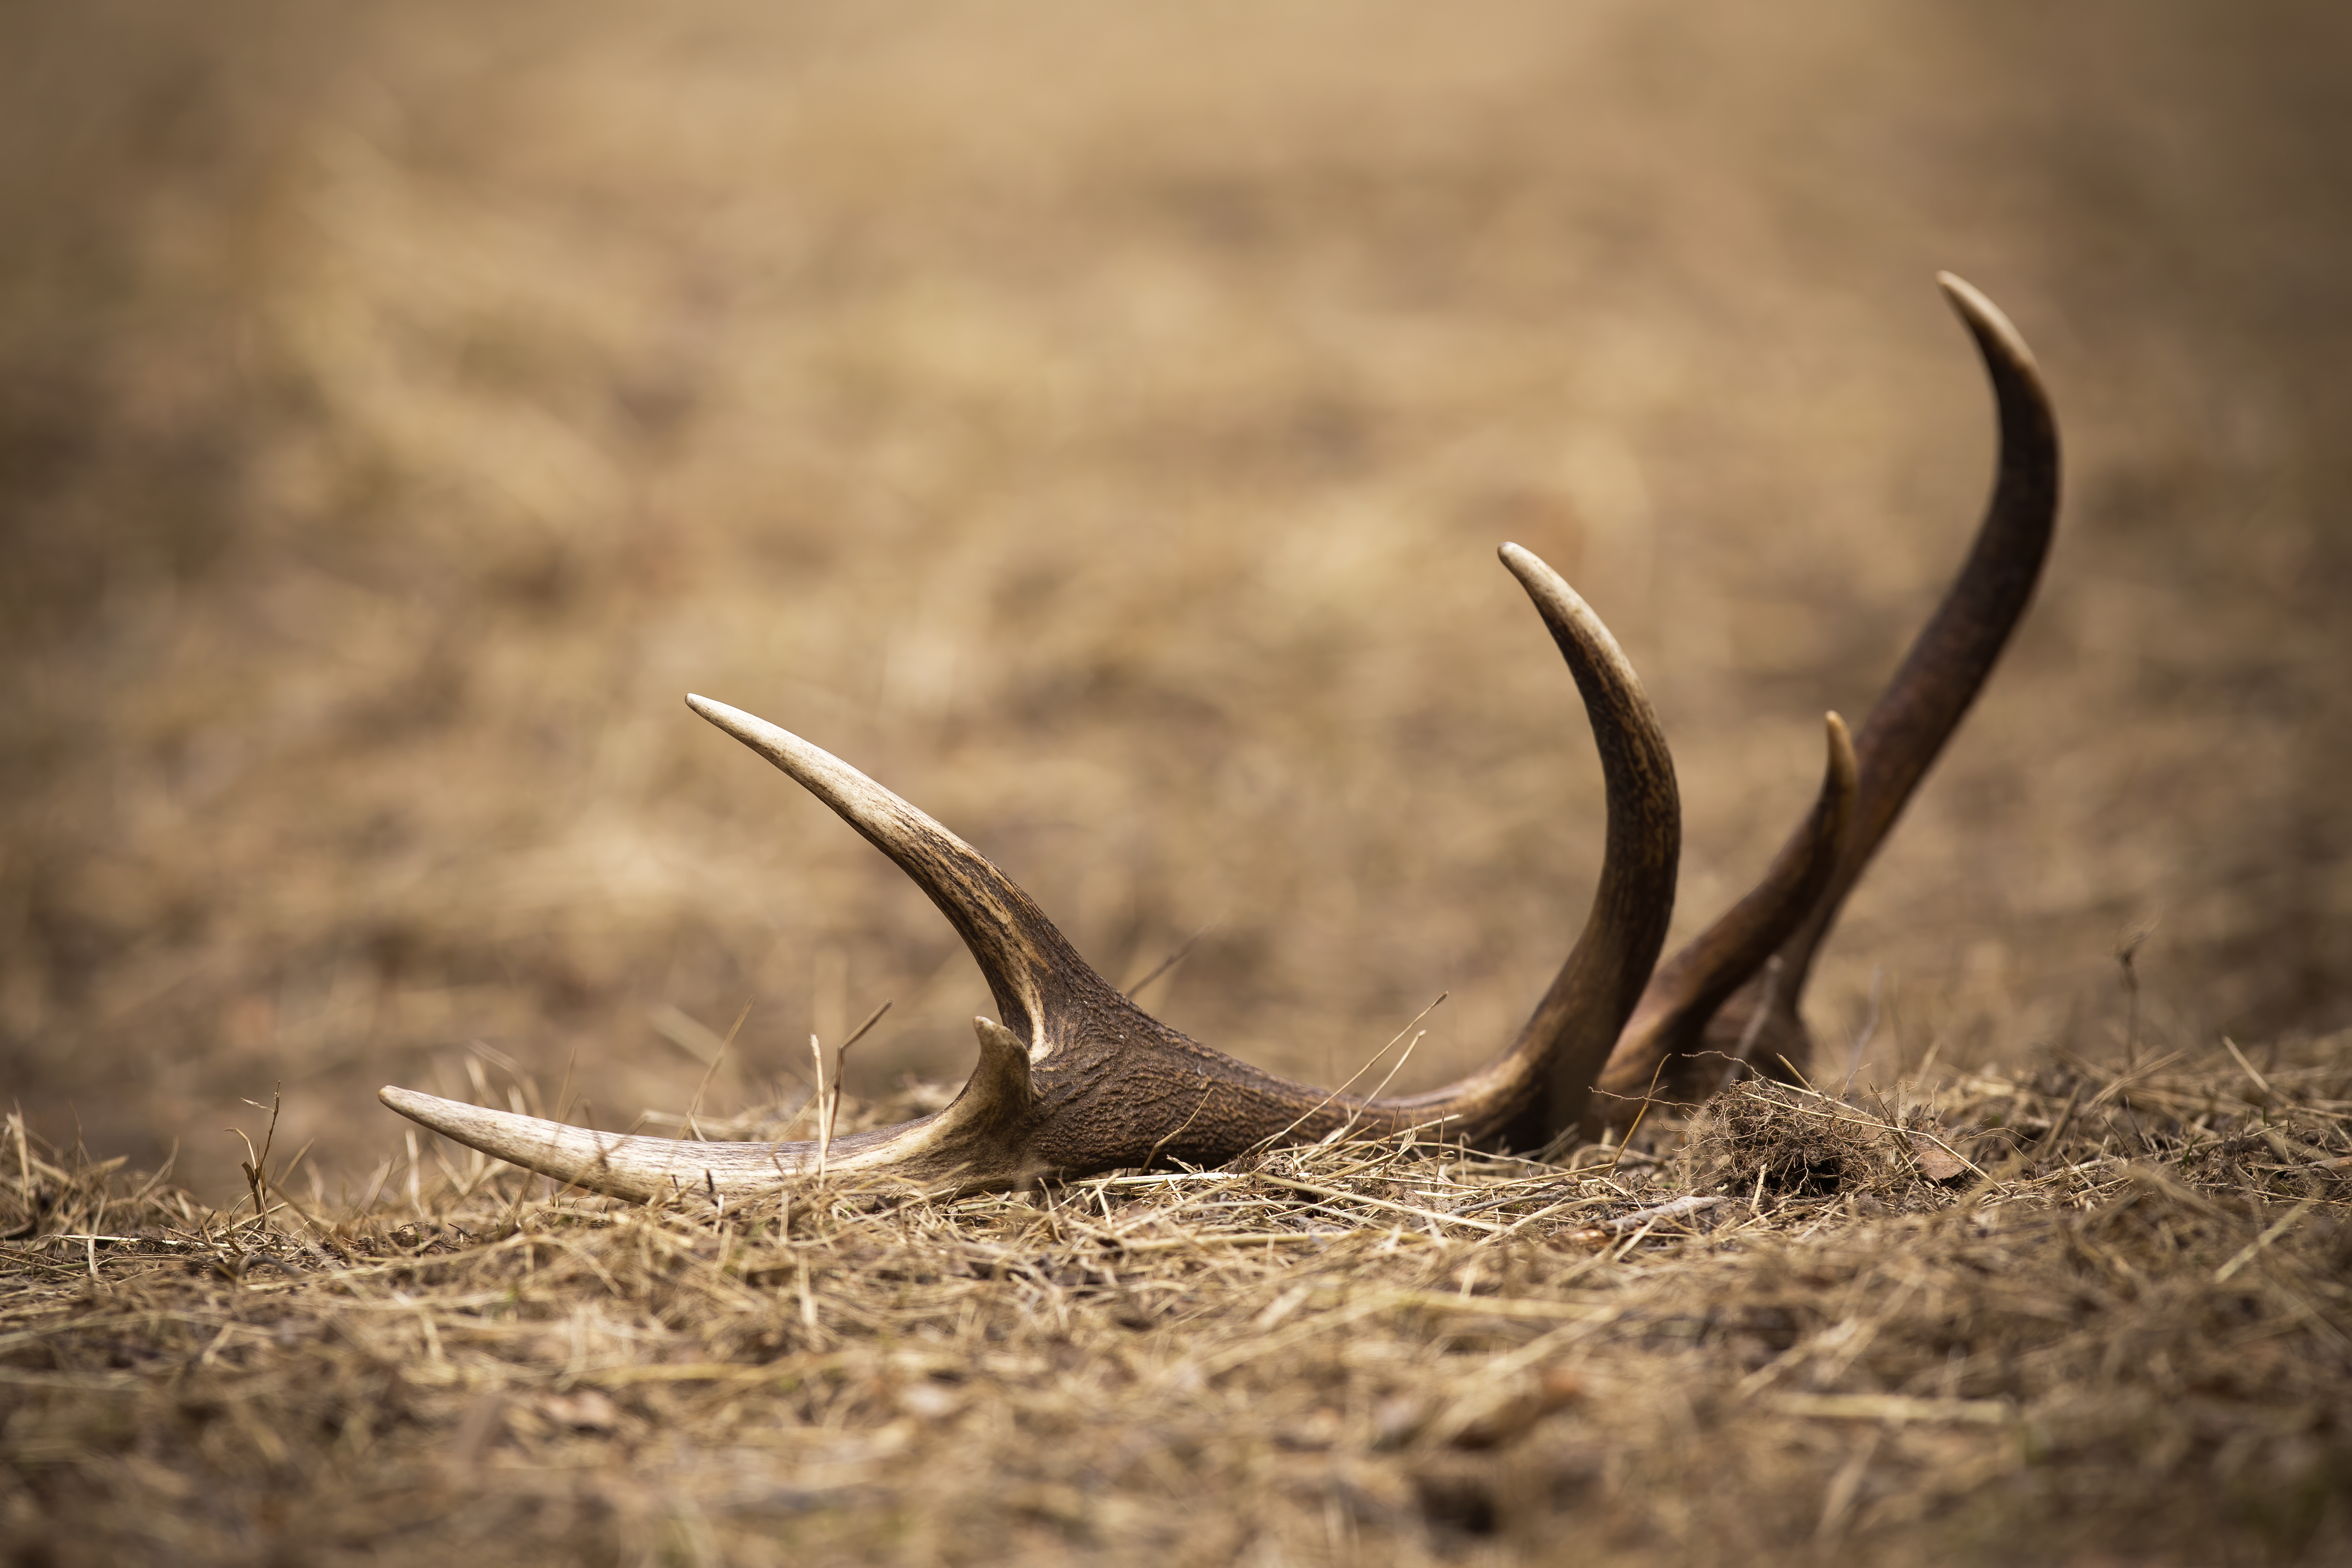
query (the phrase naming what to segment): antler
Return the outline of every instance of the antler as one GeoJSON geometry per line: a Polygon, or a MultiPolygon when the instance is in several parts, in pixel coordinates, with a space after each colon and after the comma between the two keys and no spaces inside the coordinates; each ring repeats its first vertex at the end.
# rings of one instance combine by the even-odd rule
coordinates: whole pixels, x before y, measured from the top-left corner
{"type": "Polygon", "coordinates": [[[1940,273],[1937,281],[1971,334],[1993,386],[2000,427],[1997,476],[1987,510],[1964,568],[1884,692],[1842,764],[1843,728],[1832,716],[1831,775],[1814,811],[1784,845],[1759,888],[1658,969],[1603,1072],[1586,1130],[1629,1121],[1654,1085],[1664,1083],[1670,1099],[1708,1093],[1744,1059],[1768,1066],[1803,1059],[1811,1045],[1798,1008],[1813,958],[1855,883],[1987,678],[2030,601],[2052,540],[2060,493],[2060,453],[2054,413],[2031,350],[1998,306],[1956,275],[1940,273]]]}
{"type": "MultiPolygon", "coordinates": [[[[945,914],[980,966],[1003,1022],[975,1019],[981,1061],[957,1101],[933,1117],[830,1141],[823,1168],[891,1176],[936,1191],[975,1190],[1171,1160],[1219,1165],[1261,1145],[1312,1140],[1349,1125],[1375,1134],[1422,1126],[1479,1146],[1532,1149],[1608,1119],[1663,1070],[1724,1036],[1795,1047],[1803,1039],[1795,1007],[1812,954],[1877,843],[1977,691],[2031,594],[2054,518],[2057,465],[2054,424],[2029,351],[1996,308],[1955,277],[1939,279],[1974,335],[1992,377],[2001,413],[2000,479],[1970,560],[1853,745],[1837,715],[1828,715],[1828,763],[1819,800],[1757,889],[1652,977],[1672,909],[1681,827],[1672,761],[1648,701],[1613,638],[1570,588],[1530,552],[1505,544],[1500,554],[1541,613],[1576,678],[1601,754],[1607,793],[1607,851],[1591,912],[1560,973],[1509,1048],[1477,1073],[1427,1094],[1369,1099],[1294,1083],[1214,1051],[1143,1013],[1087,965],[1033,901],[988,861],[935,821],[828,753],[764,720],[696,695],[688,706],[789,773],[899,865],[945,914]],[[1595,1082],[1619,1098],[1595,1108],[1595,1082]]],[[[686,1142],[593,1132],[387,1086],[379,1095],[388,1106],[459,1142],[552,1177],[639,1200],[690,1185],[731,1194],[761,1194],[820,1169],[819,1145],[686,1142]]]]}
{"type": "MultiPolygon", "coordinates": [[[[830,1141],[824,1168],[901,1177],[935,1191],[1005,1187],[1044,1175],[1079,1176],[1169,1158],[1210,1166],[1270,1142],[1311,1140],[1349,1124],[1374,1134],[1420,1126],[1485,1146],[1535,1147],[1580,1123],[1596,1077],[1654,966],[1670,919],[1679,847],[1679,801],[1667,747],[1646,696],[1612,635],[1566,582],[1530,552],[1507,544],[1499,552],[1546,622],[1577,680],[1601,754],[1607,796],[1607,846],[1594,904],[1564,967],[1513,1044],[1481,1071],[1434,1092],[1385,1099],[1363,1098],[1291,1082],[1209,1049],[1145,1014],[1094,971],[1020,887],[942,825],[830,754],[764,720],[696,695],[688,704],[806,787],[909,875],[950,920],[981,968],[1003,1021],[976,1019],[981,1062],[957,1101],[933,1117],[830,1141]]],[[[389,1087],[379,1092],[386,1105],[459,1142],[545,1175],[635,1200],[690,1186],[732,1194],[762,1193],[819,1168],[817,1143],[706,1143],[608,1134],[389,1087]]]]}

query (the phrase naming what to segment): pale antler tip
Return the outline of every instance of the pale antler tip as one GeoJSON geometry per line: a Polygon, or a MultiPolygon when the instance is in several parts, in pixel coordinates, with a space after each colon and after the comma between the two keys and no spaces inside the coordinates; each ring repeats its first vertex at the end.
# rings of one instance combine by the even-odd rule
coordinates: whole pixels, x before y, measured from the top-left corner
{"type": "Polygon", "coordinates": [[[507,1153],[500,1139],[485,1135],[490,1124],[500,1113],[419,1092],[389,1085],[378,1089],[378,1099],[389,1108],[432,1131],[503,1158],[507,1153]]]}
{"type": "Polygon", "coordinates": [[[804,739],[757,716],[699,695],[688,694],[684,700],[693,712],[773,763],[838,811],[858,821],[837,799],[849,780],[873,789],[870,780],[804,739]]]}
{"type": "Polygon", "coordinates": [[[471,1143],[458,1124],[474,1120],[465,1114],[478,1108],[409,1089],[388,1085],[378,1089],[378,1098],[383,1104],[435,1132],[457,1137],[459,1141],[471,1143]]]}
{"type": "Polygon", "coordinates": [[[1582,601],[1562,577],[1532,551],[1515,543],[1507,542],[1498,547],[1498,558],[1518,580],[1533,593],[1550,589],[1565,591],[1569,600],[1580,609],[1584,608],[1582,601]]]}
{"type": "MultiPolygon", "coordinates": [[[[1571,636],[1585,648],[1585,657],[1607,662],[1646,711],[1646,698],[1641,695],[1640,684],[1615,637],[1593,610],[1567,580],[1535,553],[1512,542],[1498,548],[1498,557],[1533,601],[1556,637],[1571,636]]],[[[1643,722],[1654,726],[1654,716],[1643,722]]]]}
{"type": "Polygon", "coordinates": [[[1950,304],[1979,336],[1997,340],[2004,355],[2014,362],[2029,367],[2036,367],[2035,357],[2024,339],[2000,307],[1968,281],[1948,271],[1938,271],[1937,280],[1950,304]]]}
{"type": "Polygon", "coordinates": [[[738,723],[751,716],[727,705],[690,692],[684,699],[689,709],[715,725],[732,733],[736,732],[738,723]]]}
{"type": "Polygon", "coordinates": [[[1858,774],[1858,763],[1850,729],[1840,714],[1832,710],[1825,715],[1830,771],[1843,790],[1850,791],[1855,787],[1858,774]]]}

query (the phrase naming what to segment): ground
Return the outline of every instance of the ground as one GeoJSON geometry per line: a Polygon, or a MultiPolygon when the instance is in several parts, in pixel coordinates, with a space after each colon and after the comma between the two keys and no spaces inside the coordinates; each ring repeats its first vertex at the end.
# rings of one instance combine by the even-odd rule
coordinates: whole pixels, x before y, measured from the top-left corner
{"type": "Polygon", "coordinates": [[[2027,1077],[1959,1074],[1937,1092],[1856,1096],[1747,1083],[1662,1141],[1679,1152],[1590,1148],[1560,1168],[1390,1139],[1256,1155],[1222,1171],[1137,1174],[957,1202],[820,1185],[753,1205],[632,1206],[562,1194],[483,1160],[404,1171],[360,1209],[320,1213],[272,1193],[225,1213],[17,1139],[0,1345],[0,1522],[24,1562],[677,1563],[1299,1562],[2321,1563],[2352,1550],[2352,1098],[2341,1038],[2299,1059],[2161,1058],[2110,1071],[2055,1059],[2027,1077]]]}
{"type": "MultiPolygon", "coordinates": [[[[1597,1257],[1562,1231],[1465,1283],[1477,1227],[1171,1274],[1130,1366],[1076,1320],[1012,1393],[1050,1403],[1130,1375],[1151,1404],[1135,1430],[1190,1436],[1111,1465],[1107,1427],[1008,1414],[936,1517],[887,1490],[989,1399],[933,1417],[869,1390],[898,1333],[824,1318],[847,1307],[813,1283],[824,1354],[850,1360],[795,1420],[901,1444],[792,1516],[847,1555],[898,1529],[909,1558],[1043,1530],[1066,1551],[1110,1550],[1162,1528],[1150,1496],[1293,1497],[1284,1465],[1379,1471],[1328,1508],[1360,1542],[1440,1551],[1447,1508],[1492,1517],[1477,1551],[1567,1550],[1510,1521],[1580,1519],[1630,1552],[1711,1551],[1769,1514],[1774,1541],[2016,1545],[2015,1521],[2068,1520],[2126,1558],[2179,1538],[2287,1556],[2340,1527],[2341,1445],[2280,1391],[2324,1383],[2342,1307],[2291,1272],[2325,1280],[2340,1192],[2191,1168],[2266,1117],[2313,1165],[2352,1019],[2349,26],[2337,7],[699,5],[6,8],[0,47],[0,1082],[21,1113],[9,1375],[86,1375],[100,1333],[121,1338],[105,1398],[14,1384],[7,1450],[59,1552],[95,1521],[214,1501],[256,1531],[402,1491],[409,1465],[574,1446],[641,1488],[582,1539],[667,1541],[661,1477],[725,1386],[564,1385],[551,1352],[514,1350],[518,1384],[408,1377],[411,1426],[256,1490],[242,1428],[182,1447],[156,1402],[198,1387],[310,1389],[323,1345],[408,1363],[354,1328],[361,1299],[499,1289],[668,1235],[725,1286],[611,1314],[696,1334],[729,1289],[709,1216],[625,1217],[483,1175],[373,1100],[384,1082],[503,1099],[514,1084],[605,1124],[730,1124],[805,1096],[806,1041],[891,1013],[849,1059],[861,1115],[971,1061],[978,977],[930,907],[846,829],[679,704],[700,690],[826,745],[946,821],[1037,895],[1085,954],[1171,1021],[1223,1049],[1335,1082],[1431,1006],[1398,1082],[1416,1090],[1466,1070],[1506,1037],[1548,978],[1591,898],[1600,780],[1569,682],[1493,548],[1514,539],[1585,593],[1641,670],[1675,746],[1686,810],[1679,931],[1736,897],[1801,810],[1818,766],[1820,713],[1860,716],[1964,550],[1990,466],[1980,374],[1931,284],[1948,267],[1988,291],[2043,364],[2068,441],[2059,541],[2034,607],[1832,938],[1808,1006],[1824,1048],[1811,1067],[1875,1115],[1932,1101],[1969,1149],[1993,1135],[1982,1084],[2029,1083],[2039,1105],[2179,1053],[2170,1103],[2119,1113],[1916,1214],[1759,1212],[1597,1257]],[[1657,1340],[1605,1326],[1498,1377],[1583,1389],[1520,1441],[1380,1447],[1378,1376],[1281,1391],[1253,1367],[1173,1385],[1191,1323],[1206,1358],[1303,1283],[1272,1335],[1364,1307],[1368,1343],[1452,1355],[1444,1309],[1371,1304],[1381,1291],[1587,1301],[1595,1324],[1783,1266],[1796,1343],[1874,1314],[1971,1247],[2190,1290],[2307,1197],[2315,1205],[2231,1277],[2301,1325],[2256,1314],[2236,1414],[2181,1438],[2190,1362],[2129,1335],[2020,1350],[2022,1383],[1858,1359],[1794,1393],[2011,1402],[1947,1421],[1776,1413],[1719,1404],[1750,1375],[1731,1330],[1657,1340]],[[2037,1401],[2137,1377],[2150,1416],[2142,1490],[2014,1458],[2053,1430],[2037,1401]],[[294,1271],[138,1282],[129,1261],[194,1226],[294,1271]],[[1216,1398],[1278,1406],[1264,1429],[1328,1408],[1331,1442],[1215,1437],[1216,1398]],[[1615,1428],[1609,1365],[1682,1390],[1615,1428]],[[38,1206],[119,1157],[108,1216],[38,1206]],[[279,1095],[265,1225],[239,1167],[279,1095]],[[230,1324],[284,1296],[290,1342],[268,1351],[230,1324]],[[530,1401],[598,1393],[614,1416],[568,1424],[530,1401]],[[1004,1500],[1126,1498],[1112,1521],[1004,1500]],[[2116,1161],[2062,1195],[2052,1160],[2116,1161]],[[163,1446],[46,1424],[61,1408],[163,1446]]],[[[1078,1249],[1074,1192],[879,1217],[854,1195],[761,1245],[1078,1249]]],[[[1713,1191],[1699,1167],[1618,1165],[1624,1207],[1713,1191]]],[[[1394,1189],[1439,1195],[1500,1176],[1407,1153],[1394,1189]]],[[[957,1344],[1031,1309],[1017,1281],[985,1281],[957,1344]]],[[[1178,1187],[1113,1187],[1089,1226],[1145,1221],[1178,1187]]],[[[451,1529],[502,1529],[521,1495],[489,1485],[451,1529]]],[[[1508,1357],[1520,1330],[1482,1324],[1460,1354],[1508,1357]]]]}

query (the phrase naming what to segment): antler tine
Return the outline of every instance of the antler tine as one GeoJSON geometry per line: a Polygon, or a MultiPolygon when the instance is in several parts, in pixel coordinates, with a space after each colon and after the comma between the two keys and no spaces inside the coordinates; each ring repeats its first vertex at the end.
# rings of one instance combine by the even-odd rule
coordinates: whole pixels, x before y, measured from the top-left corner
{"type": "Polygon", "coordinates": [[[1958,276],[1944,271],[1937,280],[1979,349],[1995,393],[2000,432],[1997,476],[1982,523],[1962,570],[1866,719],[1854,742],[1860,777],[1853,817],[1828,887],[1811,918],[1783,945],[1780,990],[1792,1010],[1816,952],[1852,889],[1927,770],[1976,698],[2031,601],[2053,540],[2060,497],[2061,455],[2054,412],[2035,359],[2016,328],[1994,303],[1958,276]]]}
{"type": "MultiPolygon", "coordinates": [[[[1693,1050],[1700,1027],[1709,1047],[1731,1055],[1740,1042],[1762,1063],[1804,1055],[1809,1044],[1798,1007],[1814,957],[1855,883],[1985,682],[2031,600],[2052,540],[2059,501],[2061,460],[2054,413],[2033,356],[2014,326],[1992,301],[1954,274],[1939,273],[1937,282],[1974,340],[1995,392],[2000,433],[1997,479],[1968,560],[1873,709],[1853,745],[1856,772],[1850,816],[1832,864],[1807,902],[1782,904],[1782,915],[1794,914],[1777,943],[1778,967],[1758,972],[1769,949],[1727,939],[1726,929],[1780,879],[1788,856],[1802,842],[1819,843],[1808,827],[1801,827],[1756,894],[1663,967],[1603,1074],[1602,1086],[1613,1098],[1598,1113],[1621,1124],[1669,1054],[1693,1050]],[[1676,1011],[1671,991],[1720,993],[1727,979],[1736,988],[1709,1020],[1676,1011]],[[1651,1026],[1664,1019],[1675,1024],[1672,1040],[1651,1026]]],[[[1711,1070],[1695,1075],[1697,1080],[1720,1080],[1711,1070]]]]}
{"type": "Polygon", "coordinates": [[[1539,1092],[1521,1117],[1501,1134],[1515,1147],[1539,1147],[1583,1120],[1594,1084],[1656,961],[1672,918],[1680,849],[1680,800],[1669,747],[1647,696],[1613,636],[1568,583],[1529,550],[1507,543],[1498,552],[1532,600],[1574,674],[1591,719],[1603,769],[1608,812],[1603,864],[1591,913],[1567,960],[1503,1060],[1538,1062],[1539,1092]]]}
{"type": "Polygon", "coordinates": [[[1707,1026],[1724,1004],[1817,907],[1838,864],[1839,851],[1852,820],[1857,790],[1857,756],[1844,722],[1834,711],[1825,716],[1827,751],[1824,774],[1814,809],[1784,842],[1759,885],[1655,971],[1617,1042],[1598,1083],[1601,1096],[1586,1118],[1586,1132],[1596,1136],[1602,1126],[1628,1121],[1636,1103],[1657,1080],[1662,1067],[1699,1049],[1707,1026]]]}
{"type": "Polygon", "coordinates": [[[1033,1060],[1050,1048],[1048,1023],[1055,999],[1079,976],[1093,977],[1090,968],[1028,895],[986,859],[934,819],[826,751],[768,721],[703,696],[689,695],[685,700],[692,710],[762,756],[823,801],[903,870],[933,901],[961,936],[982,971],[1007,1027],[1025,1037],[1033,1060]]]}
{"type": "Polygon", "coordinates": [[[1038,1106],[1027,1052],[1017,1037],[990,1019],[975,1019],[981,1060],[961,1092],[943,1112],[897,1126],[834,1137],[822,1153],[816,1141],[770,1143],[691,1141],[610,1134],[392,1087],[378,1091],[383,1104],[463,1145],[570,1184],[641,1202],[696,1190],[752,1197],[823,1169],[835,1174],[882,1174],[940,1193],[1016,1185],[1034,1173],[1025,1145],[1038,1106]]]}

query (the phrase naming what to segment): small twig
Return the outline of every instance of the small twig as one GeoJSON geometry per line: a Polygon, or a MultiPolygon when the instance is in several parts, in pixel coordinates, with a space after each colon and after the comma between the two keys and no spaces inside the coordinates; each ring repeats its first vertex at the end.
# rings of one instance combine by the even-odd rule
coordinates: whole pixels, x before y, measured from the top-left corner
{"type": "Polygon", "coordinates": [[[1463,1226],[1499,1234],[1512,1228],[1492,1221],[1426,1208],[1271,1172],[1258,1172],[1257,1179],[1318,1197],[1395,1211],[1442,1223],[1463,1226]]]}
{"type": "Polygon", "coordinates": [[[1863,1061],[1863,1054],[1874,1034],[1880,1017],[1881,987],[1884,974],[1884,966],[1874,966],[1865,1019],[1850,1050],[1849,1068],[1840,1092],[1840,1099],[1847,1098],[1863,1061]]]}
{"type": "Polygon", "coordinates": [[[1393,1079],[1405,1064],[1427,1031],[1423,1030],[1416,1033],[1372,1093],[1352,1110],[1347,1121],[1322,1141],[1334,1144],[1342,1140],[1356,1125],[1365,1106],[1379,1100],[1393,1079]]]}
{"type": "Polygon", "coordinates": [[[1449,997],[1450,991],[1442,993],[1411,1020],[1370,1058],[1336,1089],[1328,1092],[1323,1099],[1279,1132],[1261,1140],[1250,1152],[1262,1152],[1277,1145],[1293,1132],[1339,1097],[1391,1048],[1449,997]]]}
{"type": "Polygon", "coordinates": [[[746,1019],[753,1004],[753,998],[747,998],[736,1020],[712,1054],[689,1105],[686,1117],[687,1129],[689,1136],[697,1141],[706,1141],[697,1123],[697,1117],[705,1092],[746,1019]]]}
{"type": "MultiPolygon", "coordinates": [[[[240,1166],[248,1182],[257,1218],[267,1213],[265,1189],[268,1185],[267,1164],[280,1109],[282,1084],[273,1089],[273,1101],[269,1107],[270,1120],[261,1149],[257,1154],[247,1134],[236,1128],[226,1130],[245,1144],[247,1158],[240,1166]]],[[[258,1103],[246,1101],[258,1109],[258,1103]]]]}
{"type": "Polygon", "coordinates": [[[2280,1219],[2265,1229],[2259,1237],[2216,1270],[2214,1280],[2216,1284],[2225,1283],[2275,1240],[2301,1220],[2314,1206],[2314,1200],[2305,1199],[2280,1219]]]}
{"type": "Polygon", "coordinates": [[[1213,920],[1202,925],[1140,978],[1126,988],[1124,994],[1132,1001],[1148,986],[1173,968],[1185,958],[1202,938],[1218,924],[1213,920]]]}
{"type": "Polygon", "coordinates": [[[2081,1092],[2079,1082],[2070,1089],[2068,1095],[2052,1122],[2050,1128],[2032,1151],[2032,1158],[2046,1158],[2055,1154],[2064,1132],[2074,1115],[2081,1092]]]}
{"type": "Polygon", "coordinates": [[[1733,1053],[1734,1065],[1750,1065],[1752,1053],[1771,1009],[1776,1003],[1783,967],[1783,959],[1776,953],[1765,964],[1758,1005],[1748,1019],[1733,1053]]]}
{"type": "Polygon", "coordinates": [[[1615,1155],[1611,1162],[1605,1175],[1613,1176],[1622,1161],[1631,1142],[1650,1109],[1666,1062],[1663,1056],[1654,1071],[1653,1078],[1633,1119],[1618,1143],[1615,1155]]]}
{"type": "Polygon", "coordinates": [[[1187,1130],[1213,1097],[1216,1087],[1214,1081],[1203,1076],[1204,1088],[1201,1099],[1184,1122],[1157,1141],[1142,1163],[1142,1167],[1148,1171],[1165,1146],[1187,1130]]]}
{"type": "Polygon", "coordinates": [[[810,1042],[816,1071],[816,1097],[819,1106],[819,1142],[817,1176],[821,1181],[826,1173],[830,1145],[834,1135],[843,1088],[843,1071],[847,1051],[856,1044],[890,1009],[893,1000],[886,1000],[858,1026],[835,1051],[834,1082],[827,1096],[821,1045],[817,1035],[811,1034],[810,1042]]]}
{"type": "Polygon", "coordinates": [[[1625,1215],[1600,1221],[1573,1233],[1568,1239],[1573,1241],[1585,1242],[1600,1240],[1637,1229],[1645,1231],[1659,1220],[1707,1210],[1732,1200],[1722,1197],[1689,1195],[1641,1208],[1625,1215]]]}
{"type": "Polygon", "coordinates": [[[2126,1063],[2128,1071],[2136,1062],[2138,1041],[2139,1007],[2139,983],[2136,968],[2136,957],[2138,951],[2153,934],[2156,923],[2152,922],[2129,935],[2117,948],[2115,955],[2120,967],[2127,1001],[2127,1013],[2126,1040],[2126,1063]]]}
{"type": "Polygon", "coordinates": [[[2265,1104],[2275,1099],[2275,1092],[2266,1079],[2254,1067],[2233,1040],[2225,1035],[2221,1038],[2223,1045],[2263,1098],[2265,1104]]]}
{"type": "Polygon", "coordinates": [[[824,1176],[831,1136],[831,1120],[825,1110],[825,1083],[823,1055],[819,1037],[813,1032],[809,1038],[816,1079],[815,1100],[819,1112],[819,1144],[816,1177],[821,1181],[824,1176]]]}

